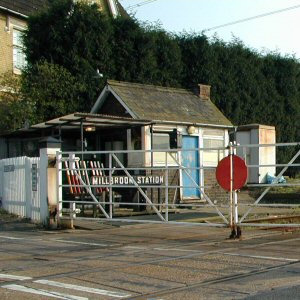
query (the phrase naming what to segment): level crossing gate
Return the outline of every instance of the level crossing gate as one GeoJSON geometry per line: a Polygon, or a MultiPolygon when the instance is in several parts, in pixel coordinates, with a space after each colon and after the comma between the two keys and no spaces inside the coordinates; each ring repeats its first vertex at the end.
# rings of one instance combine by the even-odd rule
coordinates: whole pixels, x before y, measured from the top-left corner
{"type": "MultiPolygon", "coordinates": [[[[223,200],[219,201],[214,191],[221,188],[214,183],[207,183],[204,177],[206,170],[214,171],[216,167],[206,167],[201,165],[184,166],[183,158],[196,151],[200,158],[208,148],[160,150],[138,150],[83,152],[57,152],[56,158],[57,166],[57,180],[58,218],[63,219],[91,219],[99,221],[136,222],[182,224],[225,227],[234,226],[262,226],[275,227],[280,223],[263,223],[251,222],[252,218],[257,216],[253,211],[268,209],[279,210],[285,208],[284,213],[289,209],[294,210],[300,208],[300,201],[274,203],[261,201],[273,187],[280,188],[293,187],[297,189],[300,185],[297,181],[281,183],[279,179],[284,175],[287,169],[300,166],[297,160],[300,155],[300,150],[295,151],[294,157],[285,163],[268,165],[254,165],[247,161],[246,154],[248,148],[255,147],[299,147],[299,143],[288,143],[290,144],[244,145],[230,145],[226,147],[208,149],[217,155],[220,161],[224,156],[236,153],[245,159],[248,169],[261,167],[265,168],[272,167],[280,169],[271,183],[265,183],[247,184],[244,190],[257,188],[256,196],[245,202],[239,200],[245,191],[222,192],[223,200]],[[144,166],[127,166],[130,155],[141,156],[144,162],[144,166]],[[192,199],[185,199],[183,189],[197,189],[199,196],[192,199]],[[153,161],[156,156],[160,156],[160,165],[154,164],[153,161]],[[198,182],[192,174],[198,172],[200,180],[198,182]],[[187,184],[183,181],[184,177],[189,179],[187,184]],[[262,188],[266,189],[260,192],[262,188]]],[[[280,224],[280,226],[297,227],[299,222],[295,222],[291,224],[280,224]]]]}

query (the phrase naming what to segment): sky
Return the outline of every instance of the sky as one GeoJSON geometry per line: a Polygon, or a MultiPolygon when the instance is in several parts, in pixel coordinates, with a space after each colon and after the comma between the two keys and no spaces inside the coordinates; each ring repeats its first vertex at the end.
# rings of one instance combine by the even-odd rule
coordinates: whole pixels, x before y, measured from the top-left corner
{"type": "Polygon", "coordinates": [[[148,0],[150,3],[130,9],[128,7],[145,2],[145,0],[118,0],[128,12],[134,13],[136,18],[143,22],[158,22],[166,31],[178,33],[185,31],[200,33],[206,29],[225,24],[239,20],[288,8],[298,5],[298,8],[287,10],[283,12],[228,26],[204,32],[209,37],[216,35],[223,40],[228,42],[232,40],[233,36],[239,39],[248,47],[256,50],[262,53],[266,53],[272,51],[278,52],[283,55],[295,55],[296,58],[300,59],[300,0],[148,0]]]}

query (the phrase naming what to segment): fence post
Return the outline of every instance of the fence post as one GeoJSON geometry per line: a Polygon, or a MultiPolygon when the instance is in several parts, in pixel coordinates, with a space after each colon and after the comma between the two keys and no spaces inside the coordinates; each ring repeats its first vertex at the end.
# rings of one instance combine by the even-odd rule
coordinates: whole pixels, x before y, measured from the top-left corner
{"type": "Polygon", "coordinates": [[[53,137],[48,137],[43,139],[39,141],[40,151],[40,182],[39,180],[40,188],[40,216],[41,222],[44,226],[48,226],[55,227],[57,226],[57,196],[57,191],[56,164],[56,152],[61,150],[61,142],[53,137]]]}
{"type": "Polygon", "coordinates": [[[109,154],[109,218],[112,219],[113,217],[113,197],[112,180],[112,156],[110,152],[109,154]]]}
{"type": "Polygon", "coordinates": [[[4,179],[3,172],[3,160],[0,160],[0,208],[4,207],[3,206],[3,193],[4,195],[3,190],[4,190],[3,183],[4,179]]]}
{"type": "Polygon", "coordinates": [[[57,185],[57,224],[59,225],[61,220],[62,214],[62,191],[62,156],[61,152],[56,151],[56,167],[57,185]]]}
{"type": "Polygon", "coordinates": [[[32,214],[32,195],[31,186],[32,188],[31,182],[31,178],[32,174],[31,169],[31,163],[29,158],[27,157],[25,157],[25,194],[26,192],[25,200],[26,206],[25,210],[25,214],[26,218],[30,218],[31,220],[32,214]]]}
{"type": "Polygon", "coordinates": [[[169,179],[168,168],[168,153],[166,150],[165,155],[165,219],[167,223],[168,221],[169,206],[168,195],[168,183],[169,179]]]}

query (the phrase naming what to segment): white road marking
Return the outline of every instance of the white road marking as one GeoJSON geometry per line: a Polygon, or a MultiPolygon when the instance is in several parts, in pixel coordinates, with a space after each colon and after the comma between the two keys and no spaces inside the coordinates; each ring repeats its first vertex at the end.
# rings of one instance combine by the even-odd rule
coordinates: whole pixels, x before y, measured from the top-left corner
{"type": "Polygon", "coordinates": [[[154,251],[152,250],[159,251],[171,251],[188,252],[192,252],[203,253],[202,251],[196,250],[181,249],[177,248],[158,248],[160,247],[152,248],[143,247],[133,246],[126,246],[122,248],[124,249],[128,249],[143,250],[154,251]]]}
{"type": "Polygon", "coordinates": [[[196,250],[181,249],[173,248],[153,248],[153,250],[166,251],[172,251],[187,252],[192,252],[203,253],[202,251],[196,250]]]}
{"type": "Polygon", "coordinates": [[[119,298],[123,298],[131,296],[132,295],[121,292],[110,291],[96,288],[93,288],[82,286],[70,284],[47,280],[36,280],[35,283],[43,284],[51,286],[69,289],[85,292],[92,293],[96,294],[109,296],[119,298]]]}
{"type": "Polygon", "coordinates": [[[0,238],[8,239],[13,240],[24,240],[25,238],[14,237],[4,236],[0,236],[0,238]]]}
{"type": "MultiPolygon", "coordinates": [[[[252,255],[243,254],[231,253],[222,253],[225,255],[236,256],[245,257],[261,259],[275,260],[282,261],[288,261],[295,262],[299,261],[298,259],[294,259],[279,257],[260,256],[252,255]]],[[[220,254],[222,254],[221,252],[220,254]]]]}
{"type": "Polygon", "coordinates": [[[122,248],[127,249],[131,249],[146,250],[151,250],[145,247],[131,246],[125,246],[122,248]]]}
{"type": "Polygon", "coordinates": [[[14,237],[4,236],[0,235],[0,239],[1,238],[12,240],[22,240],[26,239],[26,241],[41,241],[44,239],[38,238],[28,238],[14,237]]]}
{"type": "Polygon", "coordinates": [[[81,242],[75,241],[64,240],[58,239],[53,239],[53,241],[61,242],[64,243],[79,244],[85,245],[98,246],[109,246],[108,244],[96,243],[81,242]]]}
{"type": "Polygon", "coordinates": [[[21,276],[14,275],[4,274],[0,274],[0,279],[7,279],[18,280],[22,281],[23,280],[28,280],[32,279],[31,277],[21,276]]]}
{"type": "Polygon", "coordinates": [[[1,287],[7,289],[22,292],[29,293],[46,296],[60,299],[71,300],[88,300],[88,298],[84,297],[77,296],[71,295],[55,292],[39,289],[31,288],[19,285],[12,284],[8,285],[5,285],[1,287]]]}
{"type": "Polygon", "coordinates": [[[265,242],[267,243],[258,244],[257,247],[260,247],[265,245],[278,244],[287,243],[300,240],[300,238],[290,238],[292,239],[287,239],[282,241],[278,240],[280,241],[265,242]]]}

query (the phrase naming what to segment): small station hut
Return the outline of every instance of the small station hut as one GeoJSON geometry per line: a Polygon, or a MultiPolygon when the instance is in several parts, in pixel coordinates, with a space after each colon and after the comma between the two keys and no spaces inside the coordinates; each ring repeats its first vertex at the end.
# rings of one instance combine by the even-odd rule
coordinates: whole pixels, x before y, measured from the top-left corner
{"type": "MultiPolygon", "coordinates": [[[[184,167],[195,168],[190,174],[195,182],[201,186],[211,186],[206,192],[217,201],[227,198],[217,185],[215,178],[215,168],[218,162],[225,154],[225,150],[196,150],[200,148],[214,148],[227,146],[229,141],[229,131],[233,129],[233,125],[220,111],[210,99],[210,86],[199,84],[197,93],[183,89],[116,81],[109,80],[93,106],[90,113],[75,113],[19,130],[1,137],[0,142],[0,152],[1,158],[27,155],[28,156],[37,156],[40,138],[52,137],[62,141],[62,151],[76,151],[145,150],[196,149],[191,151],[174,152],[176,160],[184,167]]],[[[165,152],[132,152],[117,155],[119,159],[127,168],[141,168],[148,167],[159,167],[165,164],[165,152]]],[[[171,195],[176,200],[201,200],[201,191],[196,188],[186,188],[182,187],[171,195]]],[[[169,177],[169,181],[175,183],[180,186],[189,185],[191,179],[178,169],[169,177]]],[[[176,163],[169,153],[167,161],[169,167],[176,163]]],[[[100,158],[104,166],[108,166],[107,155],[100,158]]]]}

